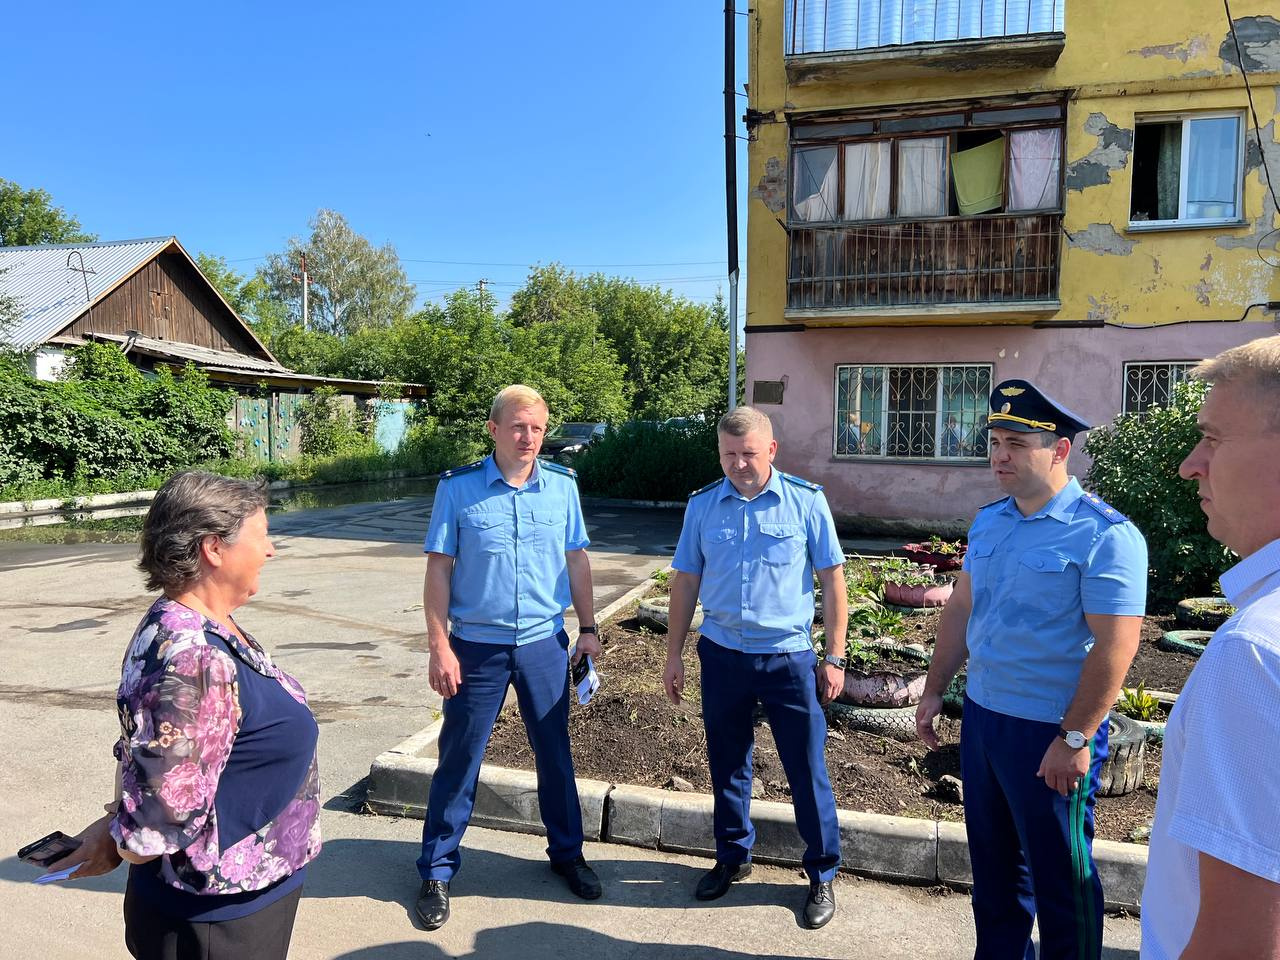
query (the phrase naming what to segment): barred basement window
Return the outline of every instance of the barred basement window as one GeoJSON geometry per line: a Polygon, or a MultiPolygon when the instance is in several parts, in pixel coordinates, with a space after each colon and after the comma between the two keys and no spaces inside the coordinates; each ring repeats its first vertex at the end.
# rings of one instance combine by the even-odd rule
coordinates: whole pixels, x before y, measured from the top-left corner
{"type": "Polygon", "coordinates": [[[984,431],[991,387],[991,365],[919,365],[885,366],[841,365],[836,370],[836,402],[834,432],[834,455],[952,460],[982,460],[987,458],[987,439],[984,431]]]}
{"type": "Polygon", "coordinates": [[[1174,386],[1187,378],[1188,371],[1195,365],[1196,361],[1175,361],[1171,362],[1134,362],[1124,364],[1125,386],[1122,413],[1140,413],[1153,406],[1168,406],[1174,386]]]}

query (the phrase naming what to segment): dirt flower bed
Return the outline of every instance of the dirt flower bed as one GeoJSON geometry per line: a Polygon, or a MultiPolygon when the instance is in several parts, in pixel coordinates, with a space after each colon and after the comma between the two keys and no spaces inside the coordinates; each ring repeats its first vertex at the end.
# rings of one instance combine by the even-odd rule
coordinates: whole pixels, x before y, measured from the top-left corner
{"type": "MultiPolygon", "coordinates": [[[[601,627],[603,654],[597,664],[603,686],[588,707],[571,707],[570,732],[577,775],[597,780],[662,788],[671,786],[675,776],[689,783],[696,792],[711,792],[700,708],[698,660],[692,635],[685,649],[686,697],[680,707],[673,706],[662,691],[661,674],[665,662],[666,634],[650,632],[631,617],[601,627]]],[[[826,760],[839,807],[876,813],[956,821],[963,820],[963,806],[938,783],[945,774],[959,778],[959,719],[944,716],[940,721],[941,750],[932,754],[917,740],[904,742],[852,728],[835,716],[831,718],[826,760]]],[[[1099,797],[1097,809],[1097,837],[1125,841],[1148,824],[1153,815],[1160,762],[1160,745],[1148,742],[1144,786],[1124,797],[1099,797]]],[[[504,709],[496,724],[485,760],[496,765],[533,770],[533,759],[518,712],[504,709]]],[[[757,794],[765,799],[789,802],[789,789],[769,728],[762,715],[757,715],[755,769],[757,794]]],[[[925,642],[931,648],[938,615],[911,618],[913,630],[906,642],[925,642]]],[[[1181,689],[1172,676],[1150,671],[1149,689],[1181,689]]],[[[1142,646],[1161,658],[1174,657],[1153,647],[1160,630],[1148,623],[1142,646]]]]}

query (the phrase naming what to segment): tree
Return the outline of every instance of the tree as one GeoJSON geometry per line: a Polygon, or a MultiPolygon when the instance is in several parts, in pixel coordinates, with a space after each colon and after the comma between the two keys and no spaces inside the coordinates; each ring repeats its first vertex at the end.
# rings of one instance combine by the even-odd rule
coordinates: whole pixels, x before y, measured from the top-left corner
{"type": "Polygon", "coordinates": [[[246,277],[231,268],[224,257],[201,252],[195,258],[202,273],[244,320],[271,346],[272,341],[289,325],[289,312],[287,304],[275,297],[269,284],[260,271],[246,277]]]}
{"type": "Polygon", "coordinates": [[[1203,382],[1192,380],[1176,385],[1166,406],[1118,416],[1111,424],[1091,431],[1083,450],[1093,461],[1085,482],[1113,507],[1130,518],[1146,538],[1149,556],[1148,603],[1157,610],[1170,608],[1180,599],[1209,593],[1215,581],[1231,564],[1231,553],[1208,534],[1195,483],[1180,478],[1177,468],[1200,440],[1197,417],[1207,389],[1203,382]]]}
{"type": "MultiPolygon", "coordinates": [[[[7,348],[10,342],[10,336],[13,328],[21,317],[21,304],[17,299],[4,293],[0,293],[0,350],[7,348]]],[[[0,268],[0,277],[7,271],[0,268]]]]}
{"type": "Polygon", "coordinates": [[[309,224],[313,232],[306,241],[291,237],[284,253],[270,255],[261,274],[271,297],[288,306],[290,318],[294,323],[301,323],[301,281],[303,256],[311,283],[309,293],[309,325],[318,331],[346,335],[368,326],[385,327],[406,315],[412,307],[417,293],[401,267],[394,247],[390,243],[376,249],[367,239],[354,231],[340,213],[322,208],[309,224]]]}
{"type": "Polygon", "coordinates": [[[91,242],[97,239],[96,235],[82,232],[79,220],[52,204],[52,196],[40,188],[25,189],[16,183],[0,178],[0,245],[9,246],[91,242]]]}

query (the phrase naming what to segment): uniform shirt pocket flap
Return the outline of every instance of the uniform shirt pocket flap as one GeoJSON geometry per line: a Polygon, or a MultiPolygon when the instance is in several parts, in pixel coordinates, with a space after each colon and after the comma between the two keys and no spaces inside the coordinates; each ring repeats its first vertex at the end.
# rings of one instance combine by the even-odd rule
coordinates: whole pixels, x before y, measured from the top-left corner
{"type": "Polygon", "coordinates": [[[502,524],[506,519],[505,515],[490,513],[463,514],[459,519],[460,525],[479,529],[488,529],[502,524]]]}
{"type": "Polygon", "coordinates": [[[1057,553],[1045,551],[1035,551],[1022,554],[1019,563],[1030,570],[1045,573],[1063,572],[1071,562],[1069,557],[1057,553]]]}
{"type": "Polygon", "coordinates": [[[536,511],[532,514],[532,518],[536,523],[548,525],[562,525],[567,522],[567,518],[563,512],[551,512],[543,510],[544,511],[536,511]]]}
{"type": "Polygon", "coordinates": [[[799,536],[803,533],[801,525],[793,523],[763,522],[759,528],[763,535],[780,539],[799,536]]]}

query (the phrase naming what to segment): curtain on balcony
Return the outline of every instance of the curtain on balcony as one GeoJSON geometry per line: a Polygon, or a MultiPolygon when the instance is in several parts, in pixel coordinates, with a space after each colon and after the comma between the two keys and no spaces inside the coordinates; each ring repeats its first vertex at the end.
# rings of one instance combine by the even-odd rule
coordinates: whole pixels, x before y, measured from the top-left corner
{"type": "Polygon", "coordinates": [[[1059,204],[1061,149],[1060,131],[1056,129],[1011,132],[1010,140],[1009,210],[1056,209],[1059,204]]]}
{"type": "Polygon", "coordinates": [[[880,219],[888,217],[890,212],[891,162],[892,142],[886,140],[845,145],[845,186],[844,219],[849,220],[880,219]]]}
{"type": "Polygon", "coordinates": [[[1008,36],[1064,30],[1065,0],[907,0],[785,0],[786,52],[792,54],[873,48],[883,46],[972,38],[1008,36]]]}
{"type": "Polygon", "coordinates": [[[925,138],[899,140],[898,217],[944,216],[947,212],[947,194],[946,183],[947,137],[925,138]]]}
{"type": "Polygon", "coordinates": [[[838,191],[837,152],[836,147],[818,147],[795,150],[793,178],[793,207],[795,220],[807,222],[833,221],[837,219],[837,195],[838,191]]]}

